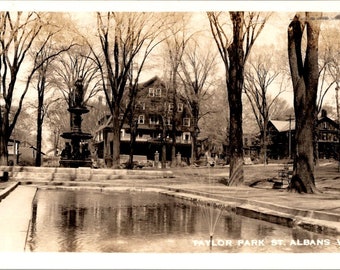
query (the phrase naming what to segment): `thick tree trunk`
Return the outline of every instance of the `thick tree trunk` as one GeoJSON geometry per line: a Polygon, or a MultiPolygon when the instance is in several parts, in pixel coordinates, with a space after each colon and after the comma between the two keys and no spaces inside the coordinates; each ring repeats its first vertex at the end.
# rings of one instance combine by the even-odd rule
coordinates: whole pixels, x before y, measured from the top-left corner
{"type": "Polygon", "coordinates": [[[4,104],[4,106],[2,107],[0,107],[0,130],[0,156],[0,165],[5,166],[9,165],[8,164],[8,141],[10,136],[8,136],[8,114],[4,104]]]}
{"type": "Polygon", "coordinates": [[[164,119],[162,119],[162,138],[161,136],[162,142],[161,159],[161,166],[164,170],[166,167],[166,158],[167,154],[166,151],[167,153],[166,140],[166,129],[164,121],[164,119]]]}
{"type": "Polygon", "coordinates": [[[6,141],[5,136],[1,135],[0,138],[0,165],[3,166],[7,166],[8,164],[8,157],[7,140],[6,141]]]}
{"type": "Polygon", "coordinates": [[[244,179],[243,164],[243,139],[242,116],[242,92],[244,80],[244,60],[243,37],[243,27],[244,21],[242,12],[235,12],[232,17],[233,25],[233,42],[228,48],[228,54],[230,66],[229,66],[227,83],[230,114],[229,142],[230,152],[230,176],[227,184],[230,186],[237,186],[243,184],[244,179]]]}
{"type": "Polygon", "coordinates": [[[317,20],[309,20],[310,15],[316,18],[321,14],[311,14],[306,12],[305,21],[307,29],[307,45],[305,61],[302,61],[301,48],[301,44],[304,27],[298,16],[295,16],[294,20],[290,23],[288,30],[288,51],[290,67],[294,93],[294,104],[296,123],[295,131],[296,147],[296,155],[294,159],[294,170],[292,180],[290,184],[290,189],[296,191],[306,193],[313,193],[317,192],[314,177],[314,159],[315,135],[316,129],[315,120],[317,116],[317,107],[316,103],[318,80],[318,40],[320,28],[320,22],[317,20]]]}
{"type": "Polygon", "coordinates": [[[113,121],[113,129],[112,138],[113,142],[112,151],[112,167],[114,168],[118,168],[120,164],[120,132],[119,113],[119,108],[115,108],[114,110],[113,121]]]}
{"type": "MultiPolygon", "coordinates": [[[[42,117],[43,96],[43,94],[42,93],[38,93],[39,97],[38,98],[38,106],[37,125],[37,130],[36,145],[37,151],[36,155],[35,164],[36,167],[40,167],[41,165],[41,158],[42,140],[42,126],[43,122],[42,117]]],[[[43,89],[42,91],[44,91],[43,89]]]]}
{"type": "Polygon", "coordinates": [[[134,150],[136,139],[137,133],[137,121],[131,121],[130,124],[131,133],[130,131],[131,136],[130,139],[130,144],[129,161],[127,167],[129,169],[133,169],[134,167],[134,162],[133,158],[134,154],[134,150]]]}
{"type": "Polygon", "coordinates": [[[192,108],[193,114],[193,123],[194,131],[192,135],[192,160],[193,162],[198,160],[199,159],[197,145],[198,138],[197,138],[199,134],[198,122],[199,116],[199,104],[195,101],[193,104],[192,108]]]}
{"type": "Polygon", "coordinates": [[[42,123],[41,119],[38,119],[37,124],[37,136],[36,145],[37,151],[36,155],[35,164],[36,167],[40,167],[41,165],[41,158],[42,140],[42,123]]]}

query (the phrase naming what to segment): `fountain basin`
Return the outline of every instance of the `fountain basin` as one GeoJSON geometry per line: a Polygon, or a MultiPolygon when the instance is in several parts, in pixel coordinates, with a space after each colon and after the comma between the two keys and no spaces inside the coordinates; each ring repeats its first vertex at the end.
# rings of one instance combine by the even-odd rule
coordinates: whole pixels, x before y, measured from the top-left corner
{"type": "Polygon", "coordinates": [[[70,131],[72,132],[65,132],[61,134],[61,137],[67,139],[72,139],[76,138],[80,140],[87,140],[92,138],[93,137],[90,133],[76,132],[70,131]]]}
{"type": "MultiPolygon", "coordinates": [[[[222,252],[233,253],[248,252],[254,253],[279,252],[337,252],[336,239],[299,228],[292,228],[240,216],[228,210],[223,211],[214,229],[212,244],[210,240],[209,224],[215,220],[206,215],[207,211],[202,211],[202,205],[163,195],[158,192],[151,192],[136,188],[116,190],[83,190],[67,188],[54,189],[40,188],[33,204],[32,221],[26,246],[31,252],[106,252],[113,253],[117,252],[180,253],[222,252]]],[[[215,216],[218,209],[210,208],[208,212],[215,216]]]]}

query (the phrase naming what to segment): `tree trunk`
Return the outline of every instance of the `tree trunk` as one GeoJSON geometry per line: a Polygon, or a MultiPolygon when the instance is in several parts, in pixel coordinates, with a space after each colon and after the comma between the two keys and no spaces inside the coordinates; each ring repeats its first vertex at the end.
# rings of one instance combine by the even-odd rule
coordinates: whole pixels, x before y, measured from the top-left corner
{"type": "Polygon", "coordinates": [[[120,164],[120,132],[119,113],[119,108],[114,108],[113,123],[113,127],[112,138],[113,142],[112,151],[112,167],[114,168],[118,168],[120,164]]]}
{"type": "Polygon", "coordinates": [[[6,139],[5,140],[5,136],[1,135],[0,138],[0,165],[3,166],[7,166],[8,164],[8,154],[7,143],[8,143],[6,139]]]}
{"type": "Polygon", "coordinates": [[[38,113],[37,126],[37,136],[36,145],[37,151],[36,155],[35,164],[36,167],[40,167],[41,165],[41,157],[42,139],[42,122],[40,116],[41,118],[41,113],[42,112],[38,113]]]}
{"type": "Polygon", "coordinates": [[[172,91],[173,96],[172,97],[173,108],[172,115],[172,120],[173,118],[172,125],[172,130],[171,135],[172,139],[171,146],[171,167],[175,167],[177,166],[176,151],[176,127],[177,123],[176,119],[177,113],[177,99],[176,101],[177,95],[177,81],[176,83],[177,68],[174,69],[171,87],[173,88],[172,91]]]}
{"type": "Polygon", "coordinates": [[[294,191],[306,193],[313,193],[317,192],[314,177],[314,154],[316,125],[317,109],[316,101],[317,97],[318,77],[318,40],[320,29],[320,22],[317,20],[309,20],[310,16],[317,18],[321,14],[306,12],[307,42],[306,56],[304,62],[302,61],[301,46],[303,32],[305,27],[299,17],[295,16],[294,20],[290,24],[288,30],[288,51],[289,61],[294,93],[294,104],[296,124],[295,130],[296,150],[296,155],[294,159],[294,170],[289,189],[294,191]]]}
{"type": "Polygon", "coordinates": [[[162,135],[161,140],[162,144],[161,157],[161,166],[164,170],[166,167],[166,159],[167,153],[166,155],[167,150],[166,141],[166,128],[164,120],[164,117],[162,120],[162,135]]]}
{"type": "Polygon", "coordinates": [[[268,157],[268,153],[267,155],[268,147],[268,136],[267,131],[268,121],[269,123],[268,118],[267,118],[262,121],[264,122],[263,129],[263,138],[262,145],[263,161],[265,166],[268,162],[267,163],[268,157]]]}
{"type": "Polygon", "coordinates": [[[198,102],[194,101],[192,111],[193,109],[193,123],[194,131],[192,135],[193,147],[193,155],[192,157],[193,161],[197,161],[199,159],[197,145],[198,138],[199,132],[198,124],[199,114],[199,106],[198,102]]]}
{"type": "Polygon", "coordinates": [[[229,65],[227,85],[230,115],[229,141],[230,153],[230,176],[227,184],[230,186],[237,186],[242,184],[244,180],[243,163],[243,139],[242,116],[242,92],[244,80],[244,60],[243,37],[243,12],[237,12],[233,14],[232,22],[233,20],[233,41],[228,48],[228,54],[230,66],[229,65]]]}
{"type": "Polygon", "coordinates": [[[0,165],[5,166],[9,165],[8,164],[8,141],[10,136],[8,134],[8,115],[6,107],[6,105],[0,107],[0,125],[1,130],[0,137],[0,165]]]}
{"type": "Polygon", "coordinates": [[[130,127],[131,131],[130,134],[131,134],[130,141],[130,146],[129,159],[127,167],[129,169],[133,169],[134,167],[134,162],[133,158],[134,154],[134,149],[137,133],[137,121],[132,121],[134,120],[130,121],[130,127]]]}
{"type": "MultiPolygon", "coordinates": [[[[42,139],[42,126],[43,122],[42,111],[44,96],[44,86],[40,87],[42,88],[38,87],[38,104],[37,123],[37,128],[36,147],[37,151],[36,155],[35,164],[36,167],[40,167],[41,165],[41,159],[42,139]]],[[[43,78],[42,83],[43,85],[45,80],[43,78]]]]}

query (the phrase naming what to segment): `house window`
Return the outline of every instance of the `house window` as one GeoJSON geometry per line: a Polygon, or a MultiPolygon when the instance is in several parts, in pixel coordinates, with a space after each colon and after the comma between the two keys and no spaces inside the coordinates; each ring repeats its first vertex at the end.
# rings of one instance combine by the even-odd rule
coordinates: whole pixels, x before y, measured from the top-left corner
{"type": "Polygon", "coordinates": [[[190,126],[190,118],[183,118],[183,126],[191,127],[190,126]]]}
{"type": "Polygon", "coordinates": [[[188,142],[192,139],[191,138],[190,132],[184,132],[182,136],[183,136],[183,140],[186,142],[188,142]]]}
{"type": "Polygon", "coordinates": [[[327,140],[327,134],[326,133],[322,133],[322,140],[327,140]]]}
{"type": "Polygon", "coordinates": [[[139,115],[138,118],[138,124],[144,124],[145,119],[144,116],[145,115],[139,115]]]}
{"type": "Polygon", "coordinates": [[[161,88],[157,88],[155,94],[156,97],[161,97],[161,88]]]}
{"type": "Polygon", "coordinates": [[[183,110],[183,103],[179,103],[178,106],[178,112],[182,112],[183,110]]]}
{"type": "Polygon", "coordinates": [[[169,104],[168,106],[168,110],[170,111],[174,111],[173,110],[174,105],[173,104],[169,104]]]}
{"type": "Polygon", "coordinates": [[[155,96],[155,89],[153,88],[149,88],[148,96],[153,97],[155,96]]]}
{"type": "Polygon", "coordinates": [[[124,138],[125,134],[125,130],[123,129],[121,129],[120,133],[121,131],[121,138],[124,138]]]}
{"type": "Polygon", "coordinates": [[[154,125],[159,124],[159,119],[157,115],[150,115],[149,123],[154,125]]]}
{"type": "Polygon", "coordinates": [[[324,129],[327,129],[328,127],[327,123],[328,124],[329,123],[325,122],[324,123],[324,129]]]}
{"type": "Polygon", "coordinates": [[[165,119],[165,124],[169,126],[171,125],[171,118],[169,117],[165,119]]]}

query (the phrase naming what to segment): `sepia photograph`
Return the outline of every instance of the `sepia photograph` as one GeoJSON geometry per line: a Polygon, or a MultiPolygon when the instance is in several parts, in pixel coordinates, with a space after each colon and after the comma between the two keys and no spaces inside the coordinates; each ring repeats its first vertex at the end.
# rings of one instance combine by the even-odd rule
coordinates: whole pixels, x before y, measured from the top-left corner
{"type": "Polygon", "coordinates": [[[3,0],[0,10],[0,269],[275,269],[338,268],[340,248],[340,4],[336,1],[11,1],[3,0]]]}

